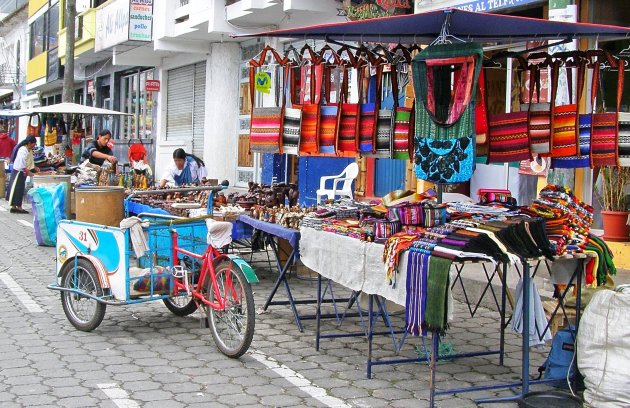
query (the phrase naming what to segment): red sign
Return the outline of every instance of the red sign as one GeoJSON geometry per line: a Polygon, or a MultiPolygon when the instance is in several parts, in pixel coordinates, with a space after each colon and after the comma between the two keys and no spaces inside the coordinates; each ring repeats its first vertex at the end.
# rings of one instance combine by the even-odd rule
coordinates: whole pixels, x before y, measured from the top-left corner
{"type": "Polygon", "coordinates": [[[94,85],[94,81],[92,80],[88,80],[87,83],[87,93],[92,94],[96,93],[95,92],[94,85]]]}
{"type": "Polygon", "coordinates": [[[158,80],[146,80],[145,85],[145,90],[148,92],[159,92],[160,90],[160,81],[158,80]]]}

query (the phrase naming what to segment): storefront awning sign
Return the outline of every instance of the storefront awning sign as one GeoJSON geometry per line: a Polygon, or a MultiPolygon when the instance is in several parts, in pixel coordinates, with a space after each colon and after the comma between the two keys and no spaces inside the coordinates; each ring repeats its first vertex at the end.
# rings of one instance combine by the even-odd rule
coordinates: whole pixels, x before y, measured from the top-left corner
{"type": "Polygon", "coordinates": [[[97,9],[96,14],[96,27],[95,50],[97,52],[131,41],[150,42],[152,38],[153,4],[153,0],[115,0],[110,2],[104,7],[97,9]]]}

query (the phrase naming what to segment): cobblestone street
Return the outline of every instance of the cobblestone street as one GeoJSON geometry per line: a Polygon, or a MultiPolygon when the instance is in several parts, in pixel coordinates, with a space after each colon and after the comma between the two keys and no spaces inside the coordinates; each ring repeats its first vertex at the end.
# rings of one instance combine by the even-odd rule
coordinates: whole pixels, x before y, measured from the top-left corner
{"type": "MultiPolygon", "coordinates": [[[[45,288],[53,279],[55,253],[53,248],[35,247],[30,215],[17,216],[6,211],[6,202],[0,216],[2,258],[0,262],[0,383],[0,407],[39,406],[62,407],[177,407],[184,406],[225,407],[287,406],[304,407],[428,407],[429,368],[426,363],[383,365],[373,367],[373,379],[366,379],[367,342],[364,337],[322,339],[320,351],[315,350],[315,320],[304,320],[304,333],[298,331],[287,306],[271,306],[267,312],[257,315],[255,335],[249,352],[239,360],[229,359],[218,351],[207,328],[203,327],[198,314],[185,318],[172,315],[160,301],[131,306],[108,307],[103,323],[91,333],[76,331],[65,318],[57,293],[45,288]]],[[[520,338],[507,329],[504,367],[498,365],[498,356],[466,358],[438,363],[437,385],[440,389],[518,380],[520,372],[520,338]]],[[[472,320],[464,304],[455,302],[456,315],[445,339],[457,353],[498,348],[499,313],[482,308],[472,320]]],[[[437,397],[439,407],[474,407],[474,398],[511,395],[509,391],[498,393],[483,391],[437,397]]],[[[277,276],[256,263],[261,283],[254,286],[257,308],[263,304],[277,276]]],[[[307,277],[293,276],[290,282],[297,298],[314,297],[316,283],[307,277]]],[[[329,333],[336,331],[354,332],[361,329],[359,318],[348,318],[340,328],[331,320],[322,321],[322,332],[329,333]]],[[[374,354],[376,359],[395,357],[390,336],[375,337],[374,354]]],[[[408,337],[399,357],[415,357],[422,346],[422,339],[408,337]]],[[[532,353],[532,372],[542,361],[547,349],[532,353]]],[[[314,307],[299,306],[300,313],[313,313],[314,307]]],[[[339,297],[349,294],[335,285],[335,295],[339,297]]],[[[400,327],[404,314],[395,314],[393,319],[400,327]]],[[[495,403],[493,407],[516,406],[495,403]]],[[[282,287],[277,296],[285,296],[282,287]]]]}

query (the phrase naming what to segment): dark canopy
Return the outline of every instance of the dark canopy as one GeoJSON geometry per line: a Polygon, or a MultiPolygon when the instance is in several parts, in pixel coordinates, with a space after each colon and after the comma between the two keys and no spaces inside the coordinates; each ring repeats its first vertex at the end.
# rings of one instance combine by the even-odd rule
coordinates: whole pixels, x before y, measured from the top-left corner
{"type": "Polygon", "coordinates": [[[243,35],[243,37],[260,36],[312,39],[323,39],[341,41],[427,43],[438,37],[445,23],[449,19],[447,26],[449,34],[466,41],[474,41],[483,43],[496,42],[504,43],[513,41],[536,40],[548,40],[587,37],[597,37],[608,39],[630,38],[630,28],[597,24],[560,22],[540,19],[495,14],[472,12],[455,9],[447,9],[409,15],[386,17],[367,20],[309,26],[243,35]]]}

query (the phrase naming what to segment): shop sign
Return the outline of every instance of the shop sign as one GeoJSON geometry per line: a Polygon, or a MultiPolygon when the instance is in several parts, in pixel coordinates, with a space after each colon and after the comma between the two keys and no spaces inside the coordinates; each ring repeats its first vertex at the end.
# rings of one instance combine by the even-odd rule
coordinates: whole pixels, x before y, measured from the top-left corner
{"type": "MultiPolygon", "coordinates": [[[[449,7],[466,11],[477,12],[489,12],[507,8],[518,7],[535,3],[542,3],[544,0],[476,0],[474,1],[464,1],[459,4],[449,4],[449,7]]],[[[416,0],[416,9],[419,13],[423,9],[427,9],[427,0],[416,0]]]]}
{"type": "Polygon", "coordinates": [[[261,71],[256,74],[255,79],[255,90],[265,94],[269,94],[271,89],[271,78],[269,72],[261,71]]]}
{"type": "Polygon", "coordinates": [[[153,0],[130,0],[129,7],[129,40],[136,41],[152,41],[152,36],[153,4],[153,0]]]}
{"type": "Polygon", "coordinates": [[[160,81],[158,80],[151,80],[147,79],[145,82],[145,90],[148,92],[159,92],[160,90],[160,81]]]}
{"type": "Polygon", "coordinates": [[[408,14],[412,12],[413,6],[413,0],[362,0],[364,1],[355,2],[343,10],[347,17],[352,20],[362,20],[393,15],[408,14]]]}
{"type": "Polygon", "coordinates": [[[129,37],[129,0],[115,0],[104,7],[96,10],[96,28],[95,51],[100,51],[128,41],[129,37]]]}
{"type": "Polygon", "coordinates": [[[87,93],[89,94],[93,94],[95,93],[94,84],[94,80],[88,80],[87,83],[87,93]]]}

